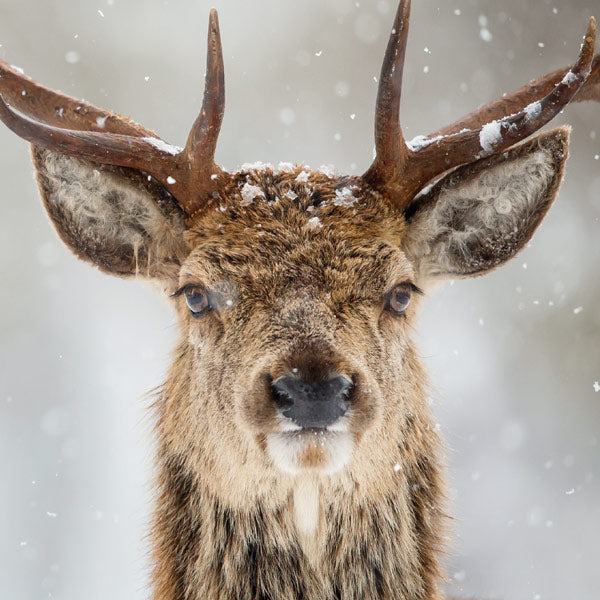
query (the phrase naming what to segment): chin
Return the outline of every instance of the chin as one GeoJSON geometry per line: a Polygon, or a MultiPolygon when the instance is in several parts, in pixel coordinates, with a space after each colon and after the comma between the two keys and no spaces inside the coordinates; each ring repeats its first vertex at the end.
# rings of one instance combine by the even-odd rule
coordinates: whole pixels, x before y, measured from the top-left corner
{"type": "Polygon", "coordinates": [[[310,473],[326,475],[332,475],[340,472],[347,466],[351,459],[354,448],[354,440],[350,432],[338,430],[342,428],[300,428],[296,430],[272,433],[267,435],[267,452],[277,469],[288,474],[295,475],[310,473]]]}

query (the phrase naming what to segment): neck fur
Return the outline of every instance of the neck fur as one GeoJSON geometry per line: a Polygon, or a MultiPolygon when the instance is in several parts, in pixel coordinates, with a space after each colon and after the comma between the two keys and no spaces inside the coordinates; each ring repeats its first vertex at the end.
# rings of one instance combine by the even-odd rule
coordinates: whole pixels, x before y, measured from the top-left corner
{"type": "Polygon", "coordinates": [[[315,477],[300,478],[280,503],[273,504],[267,497],[256,497],[255,502],[245,508],[227,506],[178,458],[166,455],[161,456],[160,475],[161,491],[154,521],[155,600],[240,600],[244,599],[357,600],[367,598],[374,600],[433,600],[439,598],[438,584],[441,575],[437,561],[444,525],[439,503],[441,495],[437,466],[428,455],[405,455],[400,469],[388,468],[394,473],[395,487],[385,486],[370,493],[356,480],[352,489],[344,482],[320,481],[315,477]]]}

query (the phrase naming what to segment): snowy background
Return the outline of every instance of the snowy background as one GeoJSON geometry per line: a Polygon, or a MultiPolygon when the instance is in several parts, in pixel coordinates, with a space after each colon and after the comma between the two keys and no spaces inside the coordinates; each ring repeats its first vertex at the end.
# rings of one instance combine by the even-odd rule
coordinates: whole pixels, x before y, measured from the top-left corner
{"type": "MultiPolygon", "coordinates": [[[[457,517],[449,569],[454,593],[512,600],[598,600],[600,512],[600,393],[593,390],[600,373],[600,105],[571,106],[559,121],[573,124],[572,153],[561,195],[530,247],[508,266],[482,279],[448,285],[429,300],[421,317],[420,344],[436,387],[435,412],[447,441],[452,514],[457,517]]],[[[2,127],[0,131],[0,563],[0,599],[133,600],[148,598],[147,526],[151,505],[152,427],[143,394],[161,382],[174,336],[174,316],[159,298],[141,285],[104,276],[70,256],[48,224],[33,183],[27,145],[2,127]]],[[[333,162],[340,172],[361,173],[371,161],[375,84],[396,5],[390,0],[264,0],[249,2],[213,0],[220,12],[226,64],[227,110],[217,153],[218,162],[231,169],[245,161],[304,161],[312,166],[333,162]]],[[[183,145],[202,100],[208,3],[204,0],[0,0],[0,56],[47,85],[135,118],[171,143],[183,145]]],[[[435,129],[528,80],[574,60],[590,14],[600,13],[598,0],[418,0],[414,4],[406,67],[403,120],[408,139],[435,129]]]]}

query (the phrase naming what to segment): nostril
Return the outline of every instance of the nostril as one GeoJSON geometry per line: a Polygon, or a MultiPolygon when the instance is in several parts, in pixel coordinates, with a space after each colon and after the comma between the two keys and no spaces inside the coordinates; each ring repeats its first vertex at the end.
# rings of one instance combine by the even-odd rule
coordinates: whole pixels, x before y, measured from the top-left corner
{"type": "Polygon", "coordinates": [[[274,395],[275,402],[278,408],[284,408],[289,407],[293,405],[293,397],[290,393],[290,391],[283,379],[287,378],[283,378],[271,383],[271,387],[274,395]]]}
{"type": "Polygon", "coordinates": [[[353,383],[345,377],[339,376],[332,379],[322,382],[319,392],[324,398],[333,397],[348,398],[353,387],[353,383]]]}
{"type": "Polygon", "coordinates": [[[325,428],[345,415],[349,407],[353,383],[345,377],[339,376],[333,378],[309,382],[299,378],[286,376],[271,383],[275,402],[280,413],[301,427],[325,428]]]}

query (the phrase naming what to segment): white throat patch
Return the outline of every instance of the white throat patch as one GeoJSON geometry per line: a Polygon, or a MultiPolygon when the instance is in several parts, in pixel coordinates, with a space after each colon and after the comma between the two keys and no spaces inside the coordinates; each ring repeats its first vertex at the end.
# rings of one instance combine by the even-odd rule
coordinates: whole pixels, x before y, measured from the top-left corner
{"type": "Polygon", "coordinates": [[[293,494],[294,516],[298,533],[302,536],[315,535],[319,522],[319,484],[316,477],[308,476],[310,477],[298,477],[293,494]]]}

